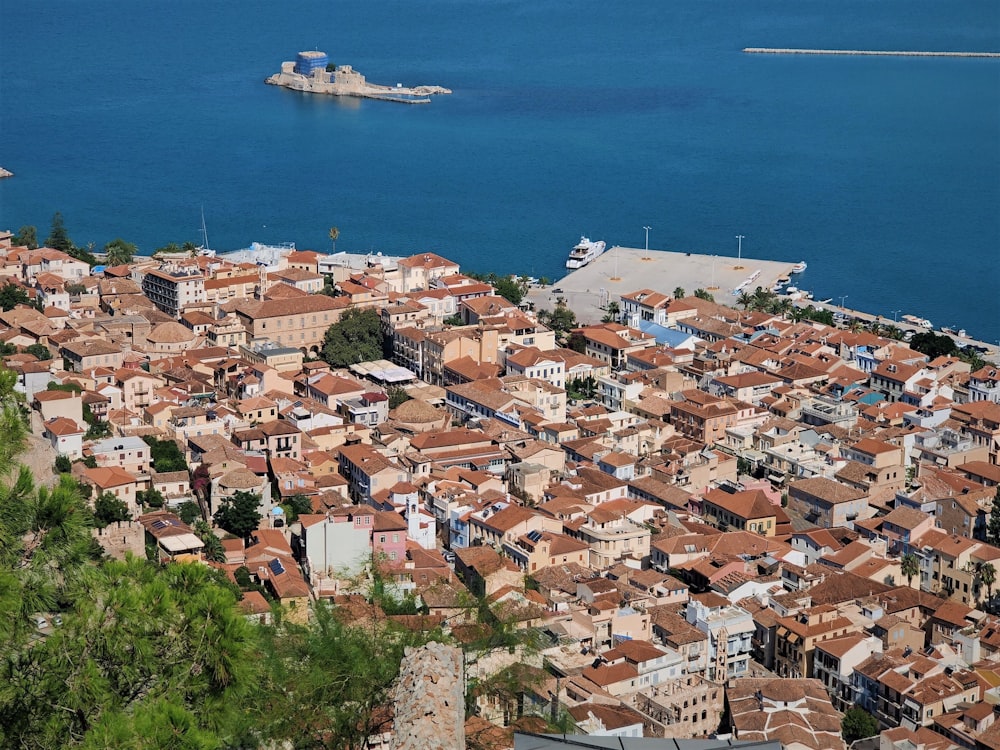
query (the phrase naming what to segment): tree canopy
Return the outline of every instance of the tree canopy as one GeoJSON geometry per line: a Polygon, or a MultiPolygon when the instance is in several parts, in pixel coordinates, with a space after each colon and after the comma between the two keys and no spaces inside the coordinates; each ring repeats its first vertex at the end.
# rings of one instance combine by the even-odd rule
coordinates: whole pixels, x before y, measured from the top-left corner
{"type": "Polygon", "coordinates": [[[384,337],[379,313],[373,309],[350,308],[346,311],[338,322],[330,326],[325,335],[321,356],[326,362],[336,367],[343,367],[362,362],[380,359],[383,355],[384,337]]]}
{"type": "Polygon", "coordinates": [[[76,247],[69,237],[61,212],[57,211],[53,217],[49,234],[45,241],[46,246],[68,253],[76,247]]]}
{"type": "Polygon", "coordinates": [[[941,356],[946,356],[958,353],[957,343],[949,336],[945,334],[936,334],[932,331],[925,331],[914,334],[909,344],[910,348],[926,355],[932,359],[941,356]]]}
{"type": "Polygon", "coordinates": [[[261,495],[244,491],[238,491],[233,496],[223,499],[214,516],[215,523],[224,530],[234,535],[245,539],[257,528],[262,517],[260,511],[261,495]]]}
{"type": "Polygon", "coordinates": [[[842,720],[842,733],[845,742],[849,745],[858,740],[876,735],[879,731],[878,721],[870,714],[859,707],[852,707],[846,711],[842,720]]]}
{"type": "Polygon", "coordinates": [[[551,311],[545,310],[540,310],[538,314],[539,321],[550,328],[556,333],[557,337],[561,337],[577,326],[577,321],[575,313],[568,307],[564,298],[560,297],[556,300],[555,308],[551,311]]]}
{"type": "Polygon", "coordinates": [[[142,438],[150,447],[152,465],[157,472],[187,471],[188,467],[183,455],[174,440],[160,440],[151,436],[146,436],[142,438]]]}
{"type": "Polygon", "coordinates": [[[16,246],[24,246],[34,250],[38,247],[37,230],[35,226],[31,225],[25,225],[20,228],[17,233],[12,239],[12,244],[16,246]]]}
{"type": "Polygon", "coordinates": [[[103,492],[96,500],[94,504],[94,518],[97,526],[103,527],[115,522],[125,521],[130,519],[131,515],[125,502],[109,492],[103,492]]]}
{"type": "Polygon", "coordinates": [[[109,266],[121,265],[130,263],[134,257],[139,252],[137,246],[120,238],[116,238],[104,246],[104,252],[106,256],[106,261],[109,266]]]}
{"type": "Polygon", "coordinates": [[[509,277],[502,277],[497,279],[494,285],[497,294],[506,299],[515,305],[521,304],[524,294],[524,290],[521,284],[509,277]]]}
{"type": "Polygon", "coordinates": [[[9,311],[18,305],[31,303],[27,292],[24,288],[10,282],[0,286],[0,306],[5,311],[9,311]]]}

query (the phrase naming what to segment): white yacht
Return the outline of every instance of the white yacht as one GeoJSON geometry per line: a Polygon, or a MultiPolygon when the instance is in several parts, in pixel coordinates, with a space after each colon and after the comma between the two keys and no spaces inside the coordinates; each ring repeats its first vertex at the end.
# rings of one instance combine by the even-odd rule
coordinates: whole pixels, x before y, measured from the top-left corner
{"type": "Polygon", "coordinates": [[[807,268],[807,264],[805,261],[801,261],[794,265],[791,271],[792,273],[799,274],[803,273],[807,268]]]}
{"type": "Polygon", "coordinates": [[[605,252],[606,244],[604,241],[599,241],[593,242],[588,238],[582,236],[579,243],[572,249],[566,262],[566,268],[571,269],[576,269],[584,267],[605,252]]]}

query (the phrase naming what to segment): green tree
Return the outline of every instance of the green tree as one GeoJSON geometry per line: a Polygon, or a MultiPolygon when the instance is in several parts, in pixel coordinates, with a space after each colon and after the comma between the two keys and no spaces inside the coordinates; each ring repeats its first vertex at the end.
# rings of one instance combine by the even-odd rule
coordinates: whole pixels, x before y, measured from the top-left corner
{"type": "Polygon", "coordinates": [[[72,468],[72,464],[68,456],[64,455],[58,455],[55,460],[54,465],[56,473],[69,473],[72,468]]]}
{"type": "Polygon", "coordinates": [[[947,356],[959,353],[957,345],[951,337],[945,334],[936,334],[932,331],[924,331],[914,335],[909,343],[910,348],[926,355],[932,359],[942,356],[947,356]]]}
{"type": "Polygon", "coordinates": [[[412,632],[374,618],[366,625],[348,625],[342,621],[336,609],[321,601],[314,606],[314,622],[307,626],[287,622],[280,628],[264,629],[261,651],[265,659],[262,670],[267,701],[257,721],[262,736],[276,744],[292,739],[298,747],[328,748],[360,750],[381,720],[379,710],[388,702],[404,651],[441,637],[439,632],[412,632]]]}
{"type": "Polygon", "coordinates": [[[992,506],[987,524],[986,534],[989,542],[995,546],[1000,546],[1000,485],[998,485],[992,502],[992,506]]]}
{"type": "Polygon", "coordinates": [[[694,296],[705,301],[714,302],[714,296],[709,292],[703,288],[699,288],[694,291],[694,296]]]}
{"type": "Polygon", "coordinates": [[[515,305],[519,305],[524,295],[524,291],[521,285],[516,281],[509,277],[505,276],[497,279],[494,285],[497,294],[506,299],[515,305]]]}
{"type": "Polygon", "coordinates": [[[410,396],[403,387],[395,387],[390,389],[388,394],[389,398],[389,408],[394,409],[412,398],[410,396]]]}
{"type": "Polygon", "coordinates": [[[131,519],[131,515],[125,502],[109,492],[104,492],[95,500],[94,507],[94,519],[96,524],[100,527],[104,527],[112,523],[129,520],[131,519]]]}
{"type": "Polygon", "coordinates": [[[285,511],[287,524],[294,523],[300,515],[313,513],[313,508],[312,499],[305,495],[294,495],[282,503],[282,507],[285,511]]]}
{"type": "Polygon", "coordinates": [[[613,300],[609,301],[605,309],[605,314],[602,319],[602,322],[607,323],[618,323],[621,312],[620,306],[618,302],[613,300]]]}
{"type": "Polygon", "coordinates": [[[203,542],[204,546],[202,552],[206,560],[222,563],[226,561],[226,556],[224,548],[220,539],[216,536],[211,527],[206,521],[199,519],[193,525],[193,530],[196,536],[203,542]]]}
{"type": "Polygon", "coordinates": [[[150,489],[137,492],[137,502],[147,507],[155,509],[163,507],[165,500],[163,493],[152,487],[150,489]]]}
{"type": "Polygon", "coordinates": [[[845,742],[849,745],[858,740],[874,736],[879,732],[878,722],[871,714],[858,707],[852,707],[846,711],[842,720],[842,734],[845,742]]]}
{"type": "Polygon", "coordinates": [[[21,227],[16,235],[12,239],[13,246],[22,246],[34,249],[38,248],[37,234],[37,230],[35,226],[31,225],[26,225],[21,227]]]}
{"type": "Polygon", "coordinates": [[[806,308],[798,308],[800,318],[817,322],[830,326],[834,326],[834,320],[833,313],[828,310],[820,310],[809,304],[806,308]]]}
{"type": "Polygon", "coordinates": [[[44,361],[51,360],[53,357],[52,353],[47,347],[40,343],[36,343],[25,347],[25,352],[34,356],[40,361],[44,361]]]}
{"type": "Polygon", "coordinates": [[[106,256],[106,261],[109,266],[121,265],[130,263],[138,252],[137,246],[118,238],[108,243],[104,246],[104,252],[106,256]]]}
{"type": "Polygon", "coordinates": [[[49,234],[45,241],[46,246],[68,253],[76,247],[68,235],[61,212],[57,211],[53,217],[49,234]]]}
{"type": "Polygon", "coordinates": [[[448,326],[460,326],[464,325],[464,321],[460,315],[456,313],[443,319],[442,324],[448,326]]]}
{"type": "Polygon", "coordinates": [[[675,299],[682,299],[686,297],[686,292],[683,287],[677,286],[673,291],[673,295],[675,299]]]}
{"type": "Polygon", "coordinates": [[[996,568],[991,562],[984,562],[978,568],[977,575],[981,584],[987,588],[987,603],[991,602],[992,598],[992,588],[996,581],[996,568]]]}
{"type": "Polygon", "coordinates": [[[111,429],[108,423],[95,420],[88,428],[88,429],[84,436],[84,439],[89,440],[99,440],[111,436],[111,429]]]}
{"type": "Polygon", "coordinates": [[[339,238],[340,232],[339,227],[334,226],[329,229],[328,236],[331,241],[333,251],[336,252],[336,242],[339,238]]]}
{"type": "Polygon", "coordinates": [[[361,362],[380,359],[383,355],[384,339],[379,313],[373,309],[350,308],[346,311],[338,322],[330,326],[325,335],[321,357],[334,367],[344,367],[361,362]]]}
{"type": "Polygon", "coordinates": [[[582,333],[574,332],[569,337],[567,343],[567,347],[572,350],[579,353],[586,353],[587,339],[582,333]]]}
{"type": "Polygon", "coordinates": [[[582,399],[593,398],[597,389],[597,382],[593,376],[588,376],[584,378],[575,378],[567,383],[567,395],[574,399],[582,399]]]}
{"type": "Polygon", "coordinates": [[[556,301],[556,305],[552,311],[543,310],[539,311],[538,316],[540,322],[547,326],[555,332],[558,339],[562,339],[573,329],[577,326],[577,319],[575,313],[568,307],[565,298],[559,297],[556,301]]]}
{"type": "Polygon", "coordinates": [[[30,303],[29,295],[25,289],[8,281],[0,287],[0,306],[4,311],[8,311],[19,305],[26,305],[30,303]]]}
{"type": "Polygon", "coordinates": [[[245,566],[239,566],[234,572],[234,579],[239,587],[243,590],[250,588],[253,584],[253,583],[249,569],[245,566]]]}
{"type": "Polygon", "coordinates": [[[245,539],[257,529],[262,517],[260,511],[261,495],[244,491],[238,491],[233,496],[223,499],[214,516],[215,523],[223,529],[236,536],[245,539]]]}
{"type": "Polygon", "coordinates": [[[186,501],[179,506],[177,510],[178,517],[186,524],[191,525],[201,518],[201,512],[197,503],[190,501],[186,501]]]}
{"type": "Polygon", "coordinates": [[[188,466],[180,449],[174,440],[160,440],[151,436],[146,436],[142,438],[150,447],[150,452],[153,468],[159,473],[179,471],[188,471],[188,466]]]}
{"type": "Polygon", "coordinates": [[[907,587],[912,587],[912,579],[919,574],[920,570],[919,561],[915,555],[911,553],[906,553],[901,560],[901,572],[907,578],[907,587]]]}
{"type": "Polygon", "coordinates": [[[0,663],[0,737],[4,746],[41,748],[58,747],[202,748],[229,746],[250,746],[242,740],[248,727],[249,696],[258,684],[255,628],[236,609],[236,594],[207,566],[189,565],[158,566],[133,557],[124,562],[111,560],[75,569],[68,592],[64,624],[45,638],[8,649],[0,663]]]}

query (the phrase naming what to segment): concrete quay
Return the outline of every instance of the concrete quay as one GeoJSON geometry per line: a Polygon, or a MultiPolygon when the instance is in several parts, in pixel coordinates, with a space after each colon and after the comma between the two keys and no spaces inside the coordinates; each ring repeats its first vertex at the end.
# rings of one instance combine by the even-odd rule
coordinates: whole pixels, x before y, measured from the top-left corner
{"type": "Polygon", "coordinates": [[[967,336],[961,337],[956,334],[945,333],[939,329],[927,329],[906,321],[888,316],[873,314],[840,306],[832,303],[826,303],[807,300],[799,300],[792,303],[797,307],[804,308],[810,305],[817,309],[830,311],[836,314],[841,313],[849,318],[857,319],[866,323],[877,322],[884,326],[893,326],[903,331],[925,332],[929,330],[938,335],[947,335],[955,341],[959,347],[973,346],[982,348],[986,350],[982,355],[986,362],[1000,363],[1000,342],[995,341],[991,342],[974,339],[967,336]]]}
{"type": "Polygon", "coordinates": [[[956,57],[979,58],[1000,58],[1000,53],[994,52],[929,51],[897,51],[863,50],[806,49],[802,48],[757,48],[749,47],[743,49],[743,53],[754,54],[770,54],[831,55],[860,56],[893,56],[916,57],[956,57]]]}
{"type": "Polygon", "coordinates": [[[746,284],[745,291],[752,293],[758,286],[770,290],[778,279],[790,276],[795,262],[766,260],[744,257],[740,260],[732,257],[692,253],[637,249],[615,246],[583,268],[573,271],[550,286],[530,289],[527,299],[538,309],[553,309],[557,298],[564,298],[581,323],[597,323],[604,315],[604,308],[609,300],[617,301],[620,295],[643,289],[651,289],[668,295],[681,286],[689,296],[698,288],[708,290],[719,304],[735,305],[737,295],[733,293],[740,284],[757,275],[746,284]]]}

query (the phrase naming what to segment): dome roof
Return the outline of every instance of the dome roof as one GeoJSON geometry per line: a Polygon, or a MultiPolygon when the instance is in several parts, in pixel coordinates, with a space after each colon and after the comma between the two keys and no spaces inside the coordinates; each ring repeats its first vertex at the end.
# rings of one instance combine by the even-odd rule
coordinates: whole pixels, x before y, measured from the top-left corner
{"type": "Polygon", "coordinates": [[[161,343],[165,344],[176,343],[185,343],[194,340],[195,334],[189,329],[183,325],[175,321],[171,321],[156,325],[147,335],[147,340],[151,343],[161,343]]]}
{"type": "Polygon", "coordinates": [[[390,417],[403,422],[420,423],[434,422],[445,416],[443,412],[432,406],[428,403],[419,399],[410,399],[397,407],[391,412],[390,417]]]}
{"type": "Polygon", "coordinates": [[[222,476],[219,480],[219,486],[225,488],[238,490],[255,489],[261,486],[261,479],[252,472],[246,469],[235,469],[222,476]]]}

